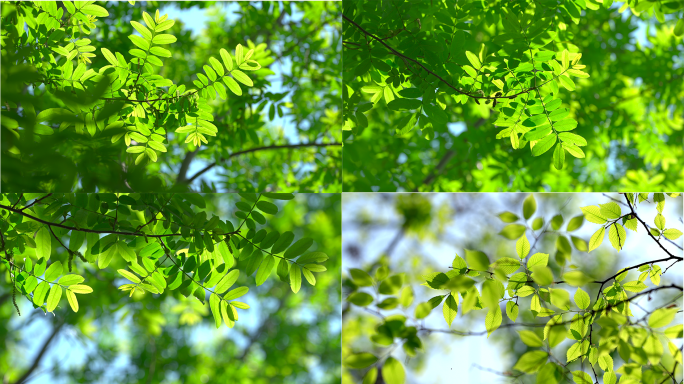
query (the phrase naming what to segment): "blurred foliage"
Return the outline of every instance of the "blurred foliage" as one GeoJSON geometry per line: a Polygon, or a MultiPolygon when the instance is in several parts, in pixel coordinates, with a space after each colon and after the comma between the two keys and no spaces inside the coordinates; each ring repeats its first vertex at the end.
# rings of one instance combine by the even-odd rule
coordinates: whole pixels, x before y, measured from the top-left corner
{"type": "MultiPolygon", "coordinates": [[[[599,204],[580,208],[566,206],[574,196],[564,194],[508,195],[503,200],[509,211],[493,212],[493,195],[481,194],[435,195],[403,194],[394,199],[384,195],[364,204],[359,198],[345,201],[345,266],[343,281],[343,383],[377,383],[398,384],[421,381],[426,362],[445,344],[458,355],[446,357],[446,362],[463,356],[463,337],[490,337],[502,356],[513,363],[502,372],[491,370],[496,355],[483,362],[477,354],[469,359],[504,382],[527,383],[581,383],[626,383],[658,383],[682,381],[681,268],[681,217],[671,217],[671,212],[681,212],[682,200],[678,193],[667,195],[657,193],[595,197],[580,195],[599,204]],[[402,253],[392,252],[399,247],[376,250],[380,232],[395,229],[400,235],[402,253]],[[435,253],[443,243],[459,251],[448,268],[442,263],[447,257],[435,253]],[[410,233],[404,231],[402,223],[417,215],[431,217],[410,233]],[[596,249],[604,239],[613,249],[596,249]],[[405,210],[412,198],[417,211],[405,210]],[[394,207],[394,215],[381,214],[389,207],[394,207]],[[654,217],[646,216],[645,209],[656,210],[654,217]],[[347,205],[359,213],[346,213],[347,205]],[[371,204],[374,215],[366,211],[371,204]]],[[[451,377],[457,372],[440,365],[438,377],[451,377]]]]}
{"type": "MultiPolygon", "coordinates": [[[[329,2],[298,3],[292,2],[149,2],[107,2],[100,5],[78,2],[78,9],[93,9],[87,17],[88,26],[75,26],[85,22],[78,12],[70,19],[67,3],[2,3],[2,187],[4,192],[21,191],[67,192],[71,191],[154,192],[163,190],[228,191],[267,191],[340,192],[341,140],[339,108],[341,58],[339,54],[339,3],[329,2]],[[117,60],[113,55],[108,59],[104,50],[122,54],[131,70],[135,59],[130,51],[137,48],[130,36],[139,35],[132,23],[143,22],[144,11],[154,16],[156,11],[172,8],[202,10],[208,14],[208,22],[199,36],[194,36],[179,19],[164,33],[175,37],[177,41],[165,46],[169,51],[158,66],[145,68],[145,76],[160,75],[154,92],[193,95],[190,90],[202,86],[199,109],[208,109],[211,125],[204,123],[206,142],[192,132],[174,133],[185,117],[175,112],[155,123],[150,112],[139,123],[153,127],[158,134],[147,141],[159,143],[142,156],[118,142],[125,131],[112,122],[107,130],[95,129],[84,112],[85,124],[75,123],[73,113],[50,114],[67,103],[96,109],[94,115],[114,119],[118,111],[128,114],[133,107],[165,108],[163,103],[124,103],[116,100],[98,101],[104,88],[98,87],[101,71],[117,60]],[[236,57],[240,53],[232,49],[239,44],[256,50],[254,54],[262,68],[249,74],[241,85],[224,78],[225,86],[206,87],[200,80],[226,61],[222,47],[236,57]],[[61,77],[72,60],[97,74],[84,82],[85,93],[77,95],[55,90],[56,79],[61,77]],[[85,53],[65,55],[75,46],[85,53]],[[50,124],[36,124],[47,119],[50,124]]],[[[133,123],[125,128],[147,136],[148,131],[133,123]]],[[[187,108],[183,96],[169,108],[187,108]]],[[[135,75],[122,84],[133,87],[135,75]]],[[[140,100],[144,93],[138,86],[135,93],[140,100]]]]}
{"type": "Polygon", "coordinates": [[[682,1],[545,0],[487,1],[412,1],[408,0],[374,1],[355,0],[345,2],[343,14],[344,98],[344,191],[600,191],[635,190],[663,191],[681,190],[683,186],[684,123],[682,48],[684,28],[682,1]]]}
{"type": "MultiPolygon", "coordinates": [[[[12,278],[4,263],[2,269],[5,282],[0,289],[0,318],[5,327],[0,327],[0,368],[7,383],[20,383],[46,378],[51,382],[80,383],[195,383],[218,382],[254,383],[337,383],[340,379],[340,235],[340,196],[332,194],[301,194],[291,201],[277,204],[278,212],[269,218],[263,229],[284,234],[293,230],[295,238],[307,237],[313,240],[313,251],[325,250],[331,257],[325,262],[326,272],[316,274],[315,288],[304,281],[295,295],[288,275],[278,278],[275,266],[270,278],[255,288],[255,273],[240,273],[235,285],[249,287],[249,293],[240,299],[252,307],[240,313],[240,318],[231,329],[218,326],[209,304],[208,296],[190,295],[183,289],[167,289],[160,295],[137,290],[130,296],[116,288],[128,283],[117,270],[132,267],[122,257],[114,256],[109,267],[100,269],[74,256],[72,274],[83,276],[95,294],[78,295],[79,307],[75,313],[64,300],[54,310],[55,316],[46,316],[30,302],[22,299],[22,282],[15,297],[21,311],[20,317],[13,306],[12,278]],[[46,337],[35,337],[35,329],[45,329],[46,337]]],[[[198,203],[203,200],[205,208],[193,204],[193,209],[232,223],[236,229],[243,220],[239,196],[230,194],[209,194],[205,195],[176,195],[198,203]]],[[[50,261],[67,265],[73,256],[62,244],[70,247],[74,238],[54,227],[62,242],[52,239],[50,261]]],[[[12,262],[38,264],[35,254],[39,246],[27,246],[22,254],[15,247],[12,262]]],[[[240,259],[234,267],[242,271],[253,258],[240,259]]],[[[28,208],[25,213],[43,210],[39,202],[28,208]]],[[[11,233],[4,224],[2,230],[5,240],[11,233]]],[[[198,244],[190,240],[190,255],[198,244]]],[[[249,224],[241,229],[249,237],[249,228],[249,224]]],[[[86,248],[85,257],[89,258],[91,248],[86,248]]],[[[74,199],[75,195],[66,195],[66,200],[74,199]]],[[[127,216],[120,214],[122,223],[127,216]]]]}

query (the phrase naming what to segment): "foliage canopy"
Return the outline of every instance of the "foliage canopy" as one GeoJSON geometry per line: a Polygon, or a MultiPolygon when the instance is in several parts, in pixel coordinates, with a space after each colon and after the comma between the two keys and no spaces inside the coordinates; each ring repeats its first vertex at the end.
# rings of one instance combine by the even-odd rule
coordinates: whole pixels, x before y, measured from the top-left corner
{"type": "MultiPolygon", "coordinates": [[[[338,190],[339,140],[335,133],[337,105],[334,100],[337,64],[340,58],[335,56],[334,4],[295,4],[280,3],[213,5],[216,14],[198,39],[158,10],[168,4],[152,2],[97,5],[94,1],[65,2],[59,7],[57,2],[26,2],[4,3],[2,19],[3,177],[4,191],[129,191],[152,192],[172,188],[182,191],[192,187],[206,191],[227,190],[250,191],[276,190],[324,192],[338,190]],[[274,62],[286,59],[292,63],[276,70],[282,75],[282,85],[273,86],[274,62]],[[223,9],[241,12],[239,28],[226,19],[223,9]],[[269,124],[277,119],[295,131],[286,133],[269,124]],[[225,164],[224,173],[206,179],[207,172],[225,164]],[[133,13],[130,23],[120,22],[121,16],[133,13]],[[285,25],[284,19],[298,19],[293,25],[285,25]],[[273,25],[268,31],[256,25],[273,25]]],[[[211,8],[213,3],[195,2],[177,6],[211,8]]]]}
{"type": "Polygon", "coordinates": [[[274,271],[281,280],[287,281],[295,294],[301,289],[303,279],[313,286],[317,283],[314,273],[324,273],[327,256],[323,251],[305,252],[314,245],[313,239],[305,237],[293,242],[295,236],[293,231],[280,232],[257,227],[267,224],[266,217],[277,214],[280,208],[268,199],[289,200],[294,198],[293,194],[268,193],[263,195],[245,194],[235,204],[235,216],[240,220],[236,225],[215,215],[208,217],[204,197],[196,194],[155,194],[133,195],[99,194],[54,195],[50,194],[5,194],[0,201],[2,220],[0,227],[3,261],[14,290],[45,312],[55,312],[64,293],[72,311],[79,312],[77,294],[88,294],[94,292],[81,274],[71,273],[75,257],[100,269],[106,269],[115,258],[122,258],[128,265],[116,271],[129,282],[118,287],[130,296],[139,293],[161,294],[168,290],[177,290],[186,297],[193,296],[204,304],[207,297],[217,328],[223,323],[232,328],[238,319],[237,309],[248,309],[250,305],[235,300],[245,295],[250,289],[245,286],[233,287],[240,275],[255,276],[256,286],[262,285],[274,271]],[[66,249],[67,261],[51,259],[53,243],[66,249]]]}
{"type": "MultiPolygon", "coordinates": [[[[582,207],[582,213],[567,221],[559,213],[548,219],[538,213],[535,195],[526,196],[517,212],[502,212],[497,216],[504,225],[499,234],[507,245],[494,257],[475,249],[465,249],[457,254],[448,269],[428,272],[418,277],[418,281],[428,292],[429,300],[416,302],[417,288],[411,285],[411,274],[396,272],[385,257],[362,268],[351,268],[344,282],[347,312],[355,308],[363,309],[359,320],[351,320],[351,312],[344,323],[368,324],[369,332],[354,332],[355,326],[351,324],[343,350],[348,382],[377,383],[380,377],[388,384],[403,384],[406,377],[405,365],[396,356],[400,347],[408,359],[417,357],[431,347],[423,342],[433,333],[454,337],[452,347],[463,336],[489,336],[501,334],[501,330],[518,330],[517,334],[508,334],[503,337],[520,339],[526,348],[514,348],[517,360],[510,370],[497,374],[524,382],[548,383],[573,382],[578,384],[607,383],[651,383],[660,383],[681,380],[682,354],[682,324],[672,324],[681,306],[681,282],[666,279],[665,274],[670,268],[681,268],[681,236],[681,225],[672,218],[662,216],[668,196],[656,193],[651,195],[643,193],[622,195],[620,200],[607,199],[603,204],[582,207]],[[597,271],[581,266],[584,262],[570,257],[573,252],[592,253],[607,237],[617,252],[630,247],[636,234],[647,237],[653,252],[648,252],[632,265],[598,278],[597,271]],[[472,317],[484,312],[484,331],[451,329],[456,317],[472,317]],[[425,319],[440,308],[447,329],[437,329],[426,324],[425,319]],[[586,222],[600,225],[589,241],[577,236],[576,231],[586,222]],[[655,205],[656,213],[654,219],[644,217],[642,206],[655,205]],[[544,244],[555,246],[555,256],[539,248],[544,244]],[[644,316],[632,314],[634,308],[645,312],[644,316]],[[662,258],[652,257],[656,250],[665,254],[662,258]],[[652,301],[647,310],[642,307],[646,299],[652,301]],[[544,241],[548,237],[555,238],[555,242],[544,241]],[[673,244],[679,251],[671,251],[673,244]]],[[[416,211],[425,211],[425,196],[399,196],[397,209],[403,212],[406,223],[417,220],[416,211]]],[[[422,220],[422,224],[409,229],[405,224],[399,233],[418,231],[431,220],[422,220]]],[[[588,264],[603,265],[600,260],[588,264]]]]}
{"type": "Polygon", "coordinates": [[[630,190],[680,190],[682,176],[684,93],[682,66],[683,2],[627,1],[621,6],[611,0],[515,1],[440,1],[402,0],[368,1],[356,0],[345,2],[343,11],[345,191],[426,191],[615,190],[615,185],[630,190]],[[637,28],[645,29],[645,41],[637,41],[637,28]]]}
{"type": "MultiPolygon", "coordinates": [[[[0,366],[6,381],[13,384],[43,380],[52,382],[171,383],[228,382],[262,384],[277,382],[305,383],[310,382],[339,383],[340,368],[340,258],[336,256],[340,251],[340,196],[331,194],[300,194],[290,201],[278,201],[263,197],[259,199],[277,205],[278,213],[273,215],[254,209],[267,219],[263,226],[255,219],[256,227],[270,232],[294,232],[296,239],[307,237],[315,242],[309,251],[325,250],[332,258],[321,264],[327,271],[315,274],[315,287],[304,281],[296,295],[291,289],[289,276],[282,282],[274,266],[270,277],[257,287],[256,274],[249,276],[244,272],[251,259],[241,260],[237,250],[232,270],[239,270],[239,276],[232,287],[249,287],[249,292],[236,300],[250,305],[248,310],[238,309],[239,319],[232,328],[216,327],[208,293],[203,303],[194,295],[185,297],[183,288],[172,290],[167,286],[161,295],[137,289],[132,295],[117,288],[132,283],[117,271],[126,270],[144,279],[122,256],[114,255],[106,269],[97,268],[97,256],[88,251],[87,236],[80,251],[83,256],[94,261],[88,264],[66,250],[78,241],[79,232],[52,227],[60,240],[52,237],[50,263],[61,263],[65,274],[82,276],[94,292],[90,294],[76,294],[79,306],[78,312],[74,312],[64,294],[53,314],[34,308],[33,301],[25,300],[19,290],[14,293],[22,316],[18,315],[12,303],[12,279],[5,262],[0,268],[4,278],[0,290],[0,366]],[[72,257],[72,271],[67,272],[72,257]]],[[[245,221],[240,231],[246,237],[250,230],[238,207],[253,200],[235,194],[169,195],[171,212],[178,201],[185,205],[190,201],[192,213],[185,210],[191,222],[205,213],[210,222],[214,216],[221,218],[219,229],[231,222],[235,228],[245,221]]],[[[63,225],[75,226],[77,221],[83,224],[83,230],[110,229],[112,220],[102,214],[90,215],[91,207],[82,205],[85,195],[55,195],[41,201],[60,201],[77,215],[70,217],[63,225]]],[[[121,223],[128,220],[134,230],[139,224],[138,213],[150,219],[150,212],[136,210],[142,206],[121,204],[117,214],[112,208],[107,214],[121,223]]],[[[29,240],[22,255],[14,247],[13,263],[23,267],[30,258],[35,273],[39,261],[29,240]]],[[[188,257],[199,255],[193,250],[194,237],[182,246],[179,237],[163,237],[166,246],[173,242],[189,251],[188,257]]],[[[149,201],[150,195],[119,195],[119,201],[149,201]]],[[[24,211],[41,215],[47,206],[38,202],[24,211]]],[[[147,234],[164,232],[162,220],[147,234]]],[[[136,264],[145,269],[149,262],[138,256],[136,264]]],[[[136,238],[131,248],[145,239],[121,235],[129,241],[136,238]]],[[[213,253],[219,259],[222,252],[218,242],[213,253]]],[[[90,195],[101,202],[112,196],[90,195]]],[[[149,246],[158,243],[157,238],[148,236],[149,246]]],[[[192,275],[196,279],[202,268],[201,264],[192,275]]],[[[156,285],[147,279],[141,286],[156,285]]],[[[18,195],[4,195],[14,202],[18,195]]],[[[26,204],[20,202],[15,208],[24,208],[26,204]]],[[[57,283],[66,283],[64,275],[57,283]]],[[[32,234],[21,233],[25,239],[32,234]]]]}

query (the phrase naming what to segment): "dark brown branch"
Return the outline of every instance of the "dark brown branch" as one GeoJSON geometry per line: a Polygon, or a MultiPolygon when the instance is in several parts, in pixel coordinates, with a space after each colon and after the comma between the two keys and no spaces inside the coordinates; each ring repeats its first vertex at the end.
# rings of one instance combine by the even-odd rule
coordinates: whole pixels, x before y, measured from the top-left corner
{"type": "Polygon", "coordinates": [[[22,211],[29,208],[35,204],[51,196],[52,194],[53,193],[48,193],[48,194],[40,198],[35,200],[30,204],[26,206],[25,206],[21,209],[22,211]]]}
{"type": "MultiPolygon", "coordinates": [[[[666,286],[662,286],[646,291],[640,292],[629,298],[596,310],[593,309],[586,312],[585,315],[590,315],[598,312],[605,311],[619,304],[629,302],[641,296],[650,294],[663,289],[669,289],[673,288],[682,291],[683,287],[673,284],[666,286]]],[[[424,331],[430,333],[447,333],[462,336],[479,336],[486,335],[489,331],[464,331],[445,329],[435,329],[423,327],[419,327],[417,331],[424,331]]],[[[501,325],[498,329],[516,327],[546,327],[547,323],[509,323],[501,325]]],[[[578,320],[570,320],[553,324],[554,325],[565,325],[578,320]]]]}
{"type": "Polygon", "coordinates": [[[194,159],[199,150],[199,147],[192,152],[188,152],[182,162],[178,172],[177,179],[177,184],[184,183],[187,179],[186,175],[191,163],[194,159]]]}
{"type": "MultiPolygon", "coordinates": [[[[446,165],[449,161],[455,154],[456,152],[450,149],[445,154],[439,162],[434,171],[431,173],[423,180],[422,185],[428,185],[432,183],[436,177],[440,175],[446,165]]],[[[486,119],[480,118],[473,126],[473,128],[477,128],[485,123],[486,119]]],[[[413,192],[418,192],[420,186],[416,186],[413,192]]]]}
{"type": "Polygon", "coordinates": [[[232,153],[226,158],[221,158],[219,161],[211,163],[191,177],[187,181],[187,183],[190,183],[214,167],[218,165],[219,162],[222,162],[239,155],[259,151],[277,149],[288,149],[306,147],[318,147],[339,146],[343,145],[340,143],[307,143],[303,144],[279,145],[274,145],[262,147],[258,147],[236,152],[232,153]]]}
{"type": "MultiPolygon", "coordinates": [[[[65,225],[58,223],[49,222],[8,206],[0,204],[0,208],[6,209],[12,212],[20,214],[25,217],[49,226],[53,226],[69,230],[91,233],[106,234],[116,234],[120,235],[144,237],[159,238],[168,237],[183,236],[179,233],[157,235],[153,234],[149,234],[130,232],[102,230],[96,230],[84,228],[78,228],[65,225]]],[[[235,230],[234,232],[220,234],[220,236],[236,234],[235,230]]]]}
{"type": "Polygon", "coordinates": [[[661,244],[659,240],[655,238],[651,232],[649,227],[636,213],[634,207],[630,202],[626,195],[625,196],[626,200],[629,207],[633,215],[643,226],[646,230],[647,234],[659,245],[659,247],[674,259],[682,260],[682,258],[674,255],[661,244]]]}
{"type": "Polygon", "coordinates": [[[380,43],[393,53],[395,55],[405,60],[411,61],[419,66],[424,70],[461,95],[465,95],[474,99],[496,100],[501,99],[510,99],[529,92],[538,88],[537,86],[528,89],[512,95],[494,96],[479,96],[462,91],[460,88],[456,87],[418,61],[399,52],[386,43],[382,39],[367,31],[358,24],[343,14],[342,17],[353,25],[364,34],[372,38],[380,43]]]}

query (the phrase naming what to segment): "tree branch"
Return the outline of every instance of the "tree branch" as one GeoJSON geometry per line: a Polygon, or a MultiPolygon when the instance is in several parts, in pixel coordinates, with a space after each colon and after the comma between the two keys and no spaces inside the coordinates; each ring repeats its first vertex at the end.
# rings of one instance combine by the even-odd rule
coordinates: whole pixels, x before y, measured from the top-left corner
{"type": "Polygon", "coordinates": [[[199,150],[198,146],[194,151],[188,152],[182,162],[178,172],[177,179],[177,184],[184,183],[187,181],[186,175],[190,165],[194,159],[199,150]]]}
{"type": "MultiPolygon", "coordinates": [[[[439,176],[450,159],[454,156],[456,152],[450,149],[449,149],[441,159],[435,168],[435,170],[427,176],[425,178],[422,183],[422,185],[428,185],[432,183],[437,176],[439,176]]],[[[474,123],[473,128],[476,128],[482,125],[486,122],[487,119],[481,118],[476,122],[474,123]]],[[[420,185],[413,190],[413,192],[418,192],[420,185]]]]}
{"type": "MultiPolygon", "coordinates": [[[[53,226],[69,230],[91,233],[106,234],[114,234],[130,236],[145,237],[157,238],[181,236],[183,235],[179,233],[165,234],[156,235],[154,234],[146,234],[139,232],[130,232],[102,230],[96,230],[84,228],[78,228],[69,226],[59,223],[54,223],[36,217],[14,208],[0,204],[0,208],[6,209],[10,211],[31,219],[38,222],[49,226],[53,226]]],[[[228,233],[219,234],[219,236],[231,235],[236,233],[236,231],[228,233]]]]}
{"type": "Polygon", "coordinates": [[[411,61],[419,66],[424,70],[461,95],[465,95],[474,99],[496,100],[499,99],[511,99],[539,88],[546,83],[528,89],[512,95],[494,96],[477,96],[461,90],[453,85],[418,61],[399,52],[386,43],[380,38],[369,32],[345,15],[343,13],[342,17],[357,28],[361,32],[379,42],[395,55],[405,60],[411,61]]]}
{"type": "Polygon", "coordinates": [[[317,147],[340,146],[343,144],[339,143],[305,143],[303,144],[277,145],[266,146],[262,147],[258,147],[236,152],[232,153],[228,157],[224,158],[222,157],[219,161],[211,163],[191,177],[187,179],[187,183],[192,183],[196,179],[214,167],[220,162],[222,162],[239,155],[259,151],[277,149],[288,149],[306,147],[317,147]]]}

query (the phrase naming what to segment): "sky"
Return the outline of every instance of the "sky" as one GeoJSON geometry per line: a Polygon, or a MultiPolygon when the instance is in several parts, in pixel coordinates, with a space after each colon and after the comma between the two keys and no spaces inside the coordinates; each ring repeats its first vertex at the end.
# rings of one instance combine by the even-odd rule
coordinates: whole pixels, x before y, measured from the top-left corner
{"type": "MultiPolygon", "coordinates": [[[[396,271],[411,273],[410,258],[418,255],[425,261],[420,264],[432,266],[444,266],[438,271],[446,271],[451,264],[455,254],[463,255],[463,244],[472,238],[480,238],[480,234],[490,230],[494,224],[497,232],[503,225],[494,215],[507,210],[512,211],[520,216],[522,197],[527,194],[501,193],[457,194],[436,193],[427,195],[433,200],[433,213],[436,205],[447,204],[458,211],[453,221],[447,226],[445,237],[440,242],[409,240],[400,241],[391,257],[391,264],[396,271]],[[469,206],[473,211],[462,209],[469,206]]],[[[506,382],[501,377],[477,368],[479,366],[501,372],[509,370],[516,363],[510,357],[500,354],[501,342],[495,338],[496,331],[489,340],[484,336],[461,337],[436,333],[422,341],[427,350],[425,364],[419,372],[407,372],[407,383],[450,383],[457,374],[460,383],[493,383],[506,382]]],[[[343,274],[351,268],[359,268],[378,258],[397,233],[400,220],[393,207],[394,195],[358,194],[344,194],[343,203],[343,274]],[[371,217],[376,221],[388,223],[373,230],[361,229],[352,223],[360,217],[371,217]],[[360,245],[362,260],[350,259],[347,249],[350,244],[360,245]]],[[[666,253],[654,246],[642,227],[639,233],[628,233],[627,246],[619,255],[617,269],[646,261],[667,257],[666,253]]],[[[566,222],[580,213],[579,207],[608,202],[607,198],[600,193],[558,194],[568,203],[562,212],[566,222]]],[[[460,311],[450,329],[484,331],[484,313],[475,315],[471,312],[463,317],[460,311]]],[[[597,252],[606,252],[603,257],[612,257],[617,254],[606,237],[602,245],[590,254],[573,251],[572,262],[579,265],[590,265],[597,252]]],[[[682,198],[678,197],[676,201],[668,198],[664,214],[668,221],[667,225],[682,230],[682,198]]],[[[425,326],[437,329],[447,329],[440,306],[426,318],[425,326]]],[[[677,264],[663,276],[663,280],[681,284],[683,278],[681,264],[677,264]]],[[[416,295],[414,302],[425,301],[436,295],[435,291],[413,284],[416,295]]],[[[586,222],[574,235],[587,240],[598,229],[598,225],[586,222]]],[[[654,205],[643,205],[637,212],[652,226],[656,211],[654,205]]],[[[538,213],[543,213],[547,222],[556,212],[547,211],[549,204],[544,202],[543,197],[537,197],[538,213]]],[[[505,239],[497,235],[493,239],[509,242],[511,251],[506,256],[514,256],[514,241],[505,239]]],[[[666,247],[676,255],[682,256],[682,251],[666,242],[666,247]]],[[[534,249],[532,253],[541,252],[555,255],[555,249],[534,249]]],[[[406,356],[401,352],[393,354],[397,359],[404,362],[406,356]]],[[[636,317],[644,313],[633,305],[632,311],[636,317]]],[[[633,271],[626,280],[635,280],[638,275],[633,271]]],[[[502,256],[488,253],[491,260],[502,256]]],[[[649,309],[647,301],[640,301],[641,305],[649,309]]],[[[682,322],[680,313],[674,322],[682,322]]],[[[482,245],[481,250],[485,251],[490,245],[482,245]]],[[[682,237],[676,242],[682,247],[682,237]]],[[[407,312],[413,314],[413,307],[407,312]]],[[[528,239],[533,238],[528,231],[528,239]]]]}

